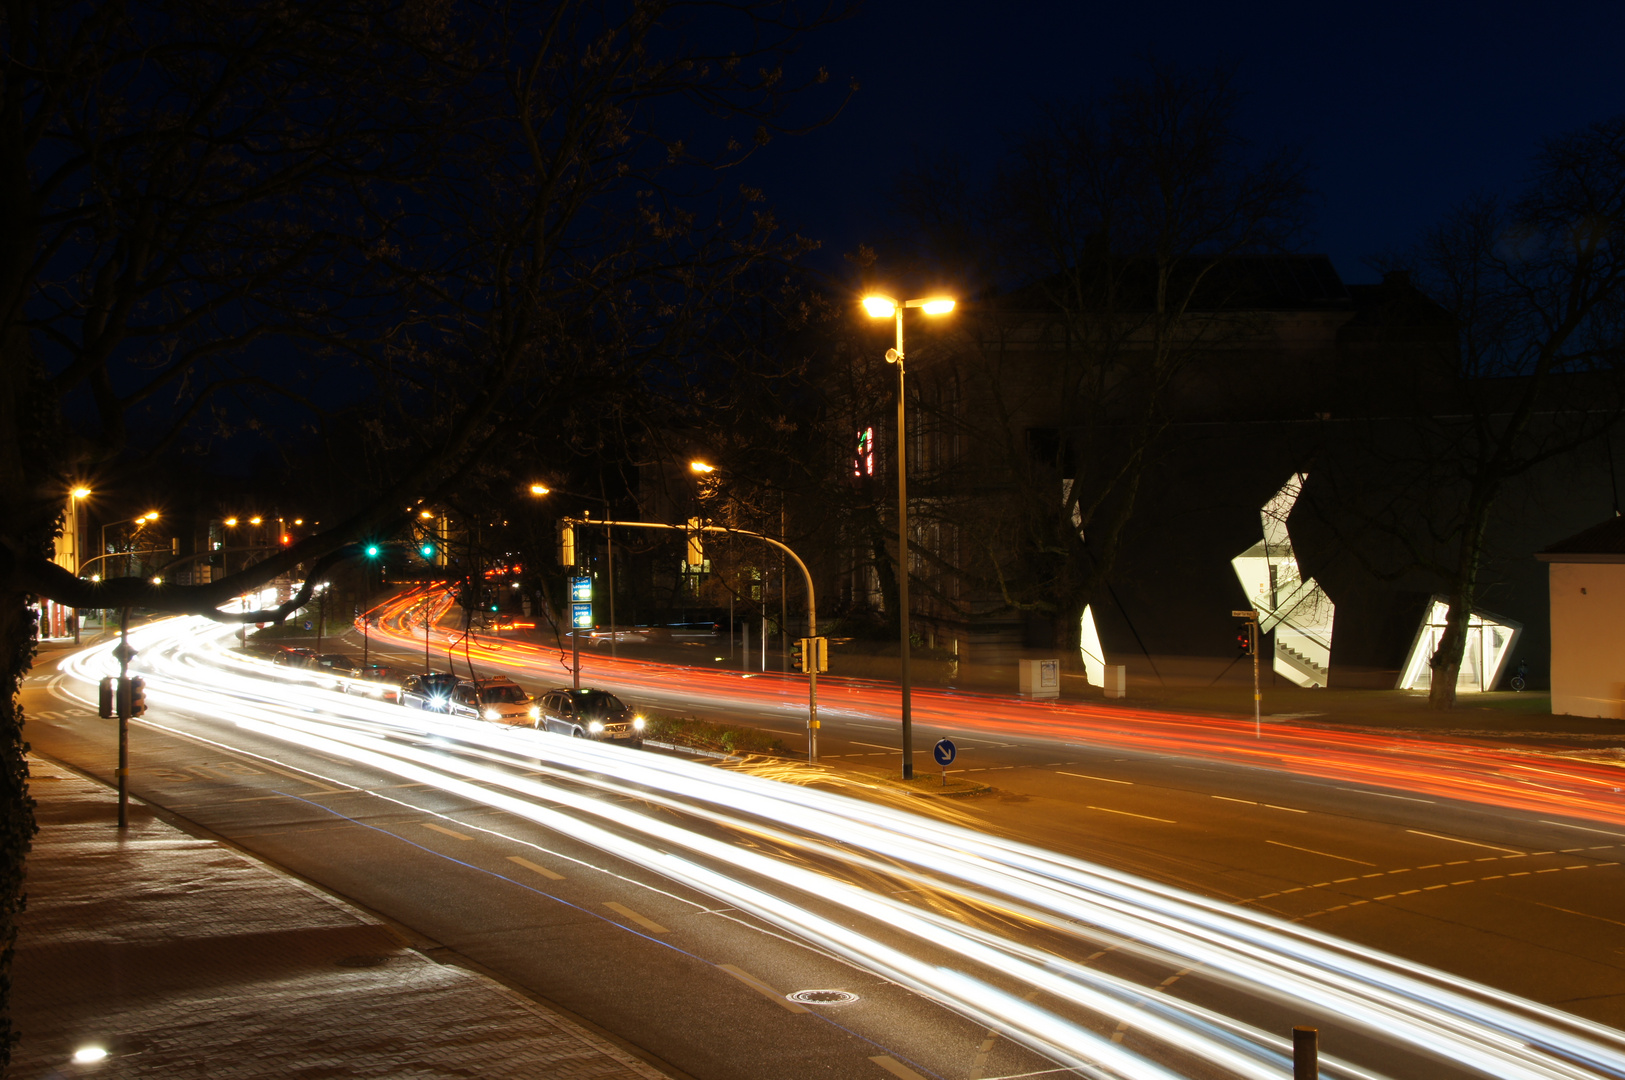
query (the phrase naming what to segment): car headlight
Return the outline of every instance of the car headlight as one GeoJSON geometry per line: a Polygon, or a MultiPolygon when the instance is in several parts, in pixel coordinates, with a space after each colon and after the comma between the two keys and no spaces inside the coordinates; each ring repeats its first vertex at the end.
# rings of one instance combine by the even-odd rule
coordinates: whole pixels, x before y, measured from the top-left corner
{"type": "Polygon", "coordinates": [[[645,726],[645,718],[639,715],[640,716],[633,716],[632,725],[635,730],[642,731],[645,726]]]}
{"type": "Polygon", "coordinates": [[[601,722],[595,720],[590,722],[588,726],[589,733],[597,734],[602,733],[604,726],[601,722]]]}
{"type": "Polygon", "coordinates": [[[492,721],[499,720],[502,714],[495,708],[486,708],[483,713],[484,719],[492,721]]]}
{"type": "Polygon", "coordinates": [[[539,720],[541,715],[540,710],[538,706],[531,706],[528,711],[528,715],[533,720],[539,720]]]}

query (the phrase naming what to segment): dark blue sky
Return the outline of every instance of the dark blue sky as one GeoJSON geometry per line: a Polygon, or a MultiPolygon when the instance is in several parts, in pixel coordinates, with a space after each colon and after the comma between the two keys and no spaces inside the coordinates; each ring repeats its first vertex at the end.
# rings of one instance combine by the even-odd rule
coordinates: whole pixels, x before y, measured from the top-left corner
{"type": "Polygon", "coordinates": [[[819,264],[834,270],[841,254],[890,231],[884,203],[889,176],[921,151],[953,149],[971,160],[992,162],[1000,152],[1002,132],[1022,124],[1036,103],[1097,95],[1119,77],[1143,74],[1146,54],[1183,67],[1233,63],[1245,94],[1243,129],[1256,143],[1287,141],[1306,148],[1320,198],[1303,250],[1329,253],[1346,281],[1372,280],[1362,257],[1405,244],[1455,202],[1476,191],[1511,189],[1542,139],[1625,110],[1625,2],[1510,3],[1431,0],[1381,4],[1267,3],[917,3],[871,0],[861,14],[810,43],[803,56],[828,67],[836,83],[856,75],[863,87],[844,115],[826,130],[774,144],[756,177],[785,221],[826,242],[819,264]]]}

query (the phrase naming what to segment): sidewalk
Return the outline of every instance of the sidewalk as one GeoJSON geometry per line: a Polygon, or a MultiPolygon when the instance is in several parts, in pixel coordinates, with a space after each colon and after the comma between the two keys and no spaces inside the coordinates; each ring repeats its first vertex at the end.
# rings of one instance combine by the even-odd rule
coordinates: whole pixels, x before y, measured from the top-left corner
{"type": "Polygon", "coordinates": [[[314,889],[214,841],[195,838],[157,819],[148,807],[132,800],[128,835],[118,838],[114,793],[49,760],[30,757],[40,828],[28,866],[28,908],[21,918],[14,972],[13,1016],[22,1041],[14,1052],[12,1076],[25,1078],[489,1077],[543,1077],[555,1080],[663,1080],[663,1074],[581,1027],[475,973],[437,963],[409,947],[397,931],[314,889]],[[75,1063],[74,1053],[88,1046],[108,1051],[98,1064],[75,1063]]]}

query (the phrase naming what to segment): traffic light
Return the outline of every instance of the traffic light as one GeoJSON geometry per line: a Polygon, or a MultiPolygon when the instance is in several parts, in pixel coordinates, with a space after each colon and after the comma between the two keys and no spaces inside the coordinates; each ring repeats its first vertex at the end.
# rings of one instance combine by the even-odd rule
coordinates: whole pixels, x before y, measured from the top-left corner
{"type": "Polygon", "coordinates": [[[809,661],[813,664],[815,672],[822,673],[828,671],[828,639],[820,636],[808,639],[811,647],[809,661]]]}
{"type": "Polygon", "coordinates": [[[805,670],[806,654],[806,647],[809,639],[796,639],[792,645],[792,663],[795,670],[800,671],[805,670]]]}
{"type": "Polygon", "coordinates": [[[436,549],[432,543],[425,543],[420,546],[420,555],[426,560],[431,560],[434,558],[436,549]]]}
{"type": "Polygon", "coordinates": [[[99,689],[98,715],[102,718],[112,718],[116,716],[115,695],[115,687],[118,680],[116,676],[106,676],[100,680],[99,689]]]}
{"type": "Polygon", "coordinates": [[[1254,630],[1252,624],[1246,623],[1241,626],[1237,633],[1237,643],[1240,655],[1252,655],[1254,644],[1253,636],[1254,630]]]}
{"type": "Polygon", "coordinates": [[[129,710],[129,717],[138,717],[144,714],[147,709],[145,697],[145,683],[142,677],[136,676],[129,680],[130,689],[129,710]]]}
{"type": "Polygon", "coordinates": [[[284,532],[281,536],[281,543],[283,546],[287,546],[291,544],[291,536],[284,532]]]}
{"type": "Polygon", "coordinates": [[[559,535],[559,559],[560,565],[572,567],[576,565],[575,538],[573,525],[566,522],[560,524],[559,535]]]}
{"type": "Polygon", "coordinates": [[[376,544],[369,544],[365,549],[365,555],[369,558],[377,558],[380,553],[380,547],[376,544]]]}

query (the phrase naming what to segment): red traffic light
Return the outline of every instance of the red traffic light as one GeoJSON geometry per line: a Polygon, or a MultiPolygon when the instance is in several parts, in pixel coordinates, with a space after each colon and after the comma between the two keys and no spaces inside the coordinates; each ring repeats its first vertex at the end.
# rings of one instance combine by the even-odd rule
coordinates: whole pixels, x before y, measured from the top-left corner
{"type": "Polygon", "coordinates": [[[284,545],[289,545],[291,542],[291,535],[284,533],[281,537],[281,543],[284,545]]]}

